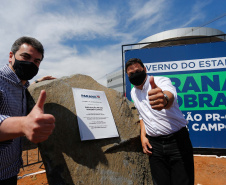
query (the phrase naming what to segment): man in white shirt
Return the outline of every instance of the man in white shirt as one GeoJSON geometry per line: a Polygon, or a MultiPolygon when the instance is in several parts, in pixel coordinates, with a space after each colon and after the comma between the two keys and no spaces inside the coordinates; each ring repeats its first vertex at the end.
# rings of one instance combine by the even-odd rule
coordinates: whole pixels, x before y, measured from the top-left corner
{"type": "Polygon", "coordinates": [[[149,155],[150,166],[154,185],[190,185],[194,184],[194,170],[193,151],[187,128],[186,129],[187,122],[184,118],[177,102],[177,93],[169,78],[148,76],[146,73],[146,69],[140,59],[132,58],[126,62],[126,72],[129,78],[129,81],[135,86],[131,91],[131,96],[135,106],[139,112],[139,116],[141,129],[141,141],[144,153],[149,155]]]}

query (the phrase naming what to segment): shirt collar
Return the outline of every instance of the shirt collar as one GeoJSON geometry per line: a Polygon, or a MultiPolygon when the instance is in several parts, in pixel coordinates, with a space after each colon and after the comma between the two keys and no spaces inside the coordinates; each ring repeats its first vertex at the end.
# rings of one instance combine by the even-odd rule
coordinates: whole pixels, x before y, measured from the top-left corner
{"type": "Polygon", "coordinates": [[[149,85],[149,81],[150,77],[148,74],[147,77],[142,90],[144,89],[148,89],[149,85]]]}
{"type": "Polygon", "coordinates": [[[28,88],[30,84],[28,80],[23,86],[21,82],[21,81],[17,76],[14,71],[10,68],[8,64],[6,64],[2,69],[5,73],[6,76],[11,80],[16,83],[25,87],[26,88],[28,88]]]}

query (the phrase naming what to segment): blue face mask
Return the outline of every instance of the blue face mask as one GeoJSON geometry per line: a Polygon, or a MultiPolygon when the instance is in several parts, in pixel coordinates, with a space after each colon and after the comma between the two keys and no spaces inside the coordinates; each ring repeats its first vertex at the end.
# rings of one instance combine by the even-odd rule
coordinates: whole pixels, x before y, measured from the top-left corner
{"type": "Polygon", "coordinates": [[[129,81],[132,82],[130,83],[136,86],[140,86],[144,81],[146,77],[146,73],[144,69],[143,71],[134,73],[129,77],[129,81]]]}
{"type": "Polygon", "coordinates": [[[16,74],[20,80],[27,80],[25,81],[32,79],[38,72],[39,68],[32,62],[27,61],[23,61],[17,60],[15,57],[15,63],[14,61],[13,69],[14,69],[16,74]]]}

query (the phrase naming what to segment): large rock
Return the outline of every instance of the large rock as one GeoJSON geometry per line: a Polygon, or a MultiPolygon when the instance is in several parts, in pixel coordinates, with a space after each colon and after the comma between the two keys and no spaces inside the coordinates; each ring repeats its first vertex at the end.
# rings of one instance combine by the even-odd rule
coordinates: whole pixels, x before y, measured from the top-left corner
{"type": "Polygon", "coordinates": [[[42,88],[45,89],[47,93],[46,103],[44,107],[45,113],[49,113],[55,116],[56,120],[55,124],[56,126],[51,136],[46,141],[39,144],[42,158],[46,169],[47,177],[50,185],[62,185],[66,184],[87,185],[141,185],[152,184],[149,164],[147,156],[143,154],[140,139],[140,132],[139,121],[137,112],[134,108],[133,103],[130,102],[117,91],[107,88],[99,84],[90,77],[83,75],[75,75],[50,81],[46,81],[29,86],[29,91],[36,102],[42,88]],[[81,141],[79,131],[75,106],[72,90],[72,87],[93,90],[104,91],[107,97],[116,124],[120,137],[85,141],[81,141]]]}

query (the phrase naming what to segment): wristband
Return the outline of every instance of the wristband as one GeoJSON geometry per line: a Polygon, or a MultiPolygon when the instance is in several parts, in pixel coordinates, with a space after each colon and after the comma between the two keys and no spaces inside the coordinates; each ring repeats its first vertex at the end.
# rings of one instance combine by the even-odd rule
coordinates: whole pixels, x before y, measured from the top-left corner
{"type": "Polygon", "coordinates": [[[164,94],[165,101],[166,99],[166,104],[164,106],[165,108],[168,104],[169,102],[169,98],[166,94],[162,93],[164,94]]]}

